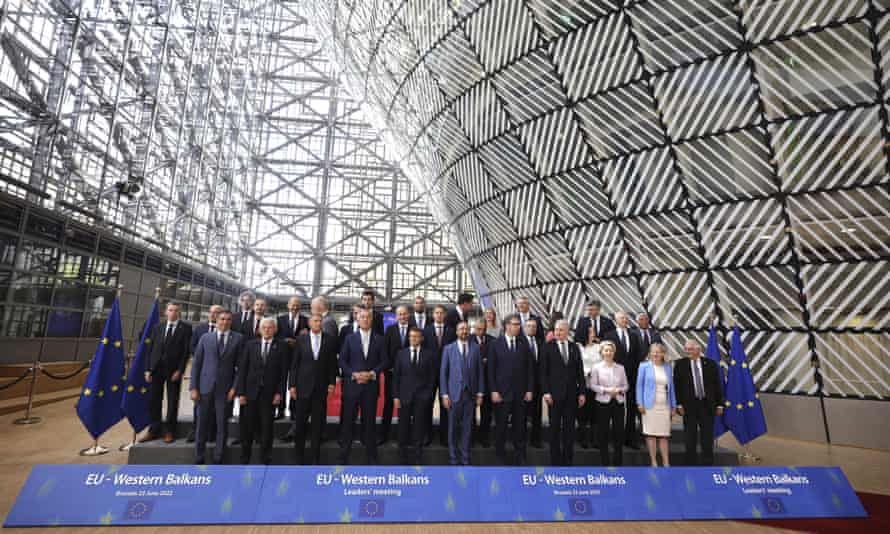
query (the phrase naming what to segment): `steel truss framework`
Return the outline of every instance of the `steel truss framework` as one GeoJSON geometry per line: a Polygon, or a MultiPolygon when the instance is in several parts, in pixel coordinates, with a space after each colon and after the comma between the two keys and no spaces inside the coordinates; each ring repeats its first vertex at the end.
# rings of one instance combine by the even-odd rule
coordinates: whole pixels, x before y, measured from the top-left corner
{"type": "Polygon", "coordinates": [[[366,119],[361,106],[341,89],[332,67],[307,25],[300,2],[281,0],[5,0],[0,21],[0,178],[6,191],[88,223],[100,226],[231,276],[266,293],[355,297],[362,288],[375,289],[385,301],[406,300],[419,291],[432,300],[449,300],[468,282],[443,232],[366,119]],[[119,196],[120,187],[140,186],[133,197],[119,196]]]}
{"type": "Polygon", "coordinates": [[[676,358],[686,337],[705,339],[710,318],[715,316],[724,335],[732,322],[740,325],[758,385],[763,391],[886,399],[890,394],[890,197],[888,190],[888,85],[890,74],[890,3],[885,0],[796,1],[764,0],[336,0],[312,2],[311,17],[352,90],[368,102],[409,177],[429,199],[434,215],[451,230],[460,257],[484,299],[504,313],[518,294],[529,296],[537,312],[563,311],[572,320],[583,312],[585,299],[600,298],[606,310],[649,311],[676,358]],[[817,384],[815,366],[821,366],[825,390],[817,384]]]}

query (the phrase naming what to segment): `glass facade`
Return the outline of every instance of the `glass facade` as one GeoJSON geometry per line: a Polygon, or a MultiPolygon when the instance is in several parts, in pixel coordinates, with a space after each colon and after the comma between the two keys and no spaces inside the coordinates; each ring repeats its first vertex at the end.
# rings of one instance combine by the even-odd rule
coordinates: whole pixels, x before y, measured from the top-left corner
{"type": "Polygon", "coordinates": [[[826,395],[883,398],[890,396],[890,197],[888,186],[888,83],[890,76],[890,4],[884,1],[626,0],[343,0],[310,2],[310,17],[352,92],[361,99],[411,181],[446,229],[484,302],[506,313],[517,295],[527,295],[538,313],[561,312],[575,320],[589,298],[602,300],[605,311],[648,311],[676,357],[688,336],[704,341],[712,316],[724,334],[732,324],[740,325],[757,384],[762,391],[804,394],[819,392],[814,369],[820,367],[826,395]]]}
{"type": "Polygon", "coordinates": [[[418,290],[434,301],[449,300],[468,283],[445,234],[366,118],[363,107],[343,90],[304,15],[304,2],[283,1],[159,0],[6,0],[0,18],[0,189],[70,219],[108,232],[153,251],[196,266],[209,275],[234,278],[264,293],[354,297],[365,287],[379,292],[381,301],[410,300],[418,290]]]}

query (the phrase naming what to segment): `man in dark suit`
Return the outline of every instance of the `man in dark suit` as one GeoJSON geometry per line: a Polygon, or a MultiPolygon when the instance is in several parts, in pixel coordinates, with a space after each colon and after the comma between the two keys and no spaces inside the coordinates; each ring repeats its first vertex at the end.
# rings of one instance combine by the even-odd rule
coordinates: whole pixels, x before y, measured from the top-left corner
{"type": "Polygon", "coordinates": [[[181,382],[191,349],[192,330],[190,325],[181,320],[181,309],[179,303],[169,302],[165,308],[166,321],[156,324],[151,334],[152,344],[145,372],[145,378],[150,384],[150,424],[148,432],[140,441],[145,442],[154,440],[163,435],[164,443],[173,443],[177,419],[181,382]],[[166,419],[162,424],[162,406],[165,387],[167,396],[167,412],[166,419]]]}
{"type": "Polygon", "coordinates": [[[492,419],[492,406],[490,392],[487,386],[488,366],[488,350],[496,339],[492,336],[486,333],[487,328],[484,319],[480,318],[475,321],[473,328],[474,332],[470,337],[469,342],[479,347],[482,362],[484,382],[483,387],[484,397],[480,409],[480,415],[479,424],[474,429],[473,441],[486,448],[490,446],[489,438],[492,419]]]}
{"type": "Polygon", "coordinates": [[[415,297],[413,312],[409,320],[409,324],[413,327],[417,327],[422,333],[425,329],[426,325],[430,320],[430,318],[426,308],[426,299],[422,296],[419,295],[415,297]]]}
{"type": "MultiPolygon", "coordinates": [[[[313,298],[310,304],[311,313],[318,314],[322,317],[322,331],[333,339],[337,341],[339,328],[336,320],[330,312],[330,304],[326,297],[322,296],[318,296],[313,298]]],[[[339,351],[339,346],[337,348],[339,351]]]]}
{"type": "Polygon", "coordinates": [[[650,324],[650,317],[646,312],[642,312],[637,315],[637,328],[636,332],[640,339],[641,343],[641,347],[640,351],[643,359],[648,355],[650,345],[654,343],[662,343],[662,339],[659,332],[650,324]]]}
{"type": "Polygon", "coordinates": [[[339,362],[343,378],[343,387],[341,431],[341,452],[340,459],[341,465],[348,465],[352,442],[352,426],[356,411],[360,409],[367,455],[367,465],[377,464],[376,408],[379,391],[378,378],[388,363],[382,336],[377,334],[372,330],[370,309],[362,309],[356,317],[360,329],[347,337],[341,349],[339,362]]]}
{"type": "Polygon", "coordinates": [[[267,301],[263,298],[257,298],[254,302],[253,311],[249,321],[242,322],[240,329],[240,333],[244,336],[246,340],[261,338],[260,326],[261,322],[265,318],[267,309],[267,301]]]}
{"type": "Polygon", "coordinates": [[[401,305],[396,308],[397,322],[388,327],[384,335],[384,344],[388,362],[383,374],[384,380],[382,419],[381,423],[382,429],[381,435],[378,445],[382,445],[388,440],[393,414],[393,369],[398,352],[407,347],[409,342],[408,335],[410,313],[407,306],[401,305]]]}
{"type": "MultiPolygon", "coordinates": [[[[277,330],[276,337],[286,343],[288,348],[286,366],[285,390],[281,392],[283,401],[276,409],[276,419],[284,418],[287,399],[289,399],[286,388],[288,383],[287,375],[291,368],[291,361],[298,337],[308,332],[308,319],[300,313],[301,303],[299,297],[293,296],[287,302],[288,313],[279,315],[277,319],[277,330]]],[[[287,433],[281,436],[281,440],[289,442],[294,439],[294,429],[292,424],[287,433]]],[[[290,402],[291,422],[294,418],[293,403],[290,402]]]]}
{"type": "Polygon", "coordinates": [[[512,314],[504,321],[505,333],[490,347],[488,355],[488,386],[494,407],[496,423],[495,440],[496,455],[502,463],[506,463],[505,447],[508,417],[512,420],[513,442],[516,453],[516,463],[520,465],[524,464],[526,455],[526,427],[527,403],[531,401],[535,371],[528,344],[521,335],[521,323],[518,315],[512,314]]]}
{"type": "Polygon", "coordinates": [[[455,308],[447,312],[445,319],[445,325],[455,331],[456,331],[456,327],[459,322],[468,321],[470,311],[472,311],[474,298],[472,294],[468,293],[462,293],[458,295],[457,304],[455,308]]]}
{"type": "Polygon", "coordinates": [[[580,350],[577,344],[569,341],[569,323],[564,320],[558,320],[555,326],[555,339],[547,343],[543,352],[540,363],[541,386],[544,400],[549,405],[551,466],[572,466],[575,436],[575,422],[578,409],[587,402],[584,394],[586,386],[580,350]]]}
{"type": "Polygon", "coordinates": [[[237,385],[237,366],[244,336],[230,330],[232,315],[227,309],[218,314],[215,333],[205,335],[200,338],[196,347],[191,371],[190,386],[190,397],[199,407],[198,426],[196,438],[196,464],[204,464],[206,446],[209,436],[214,435],[216,443],[213,458],[215,464],[222,464],[226,446],[227,430],[226,406],[235,398],[237,385]],[[209,433],[212,416],[216,427],[214,434],[209,433]]]}
{"type": "MultiPolygon", "coordinates": [[[[208,311],[208,321],[200,323],[193,327],[190,345],[191,345],[190,354],[194,355],[198,342],[203,335],[209,332],[215,332],[216,328],[216,322],[219,315],[223,310],[223,307],[219,305],[211,305],[208,311]]],[[[191,443],[195,441],[197,426],[198,413],[199,411],[197,403],[193,403],[193,425],[186,438],[187,442],[191,443]]],[[[211,414],[210,419],[211,424],[210,431],[211,435],[215,434],[213,424],[215,415],[211,414]]]]}
{"type": "MultiPolygon", "coordinates": [[[[446,312],[445,307],[441,305],[436,305],[433,311],[433,320],[427,324],[427,328],[424,332],[424,341],[425,347],[433,352],[437,359],[437,366],[441,365],[442,352],[444,347],[456,339],[454,328],[448,328],[445,322],[446,312]]],[[[439,410],[439,437],[440,443],[443,447],[447,447],[448,423],[447,410],[440,403],[439,410]]],[[[429,445],[432,440],[432,409],[429,415],[428,435],[425,445],[429,445]]],[[[437,373],[436,387],[439,387],[437,373]]]]}
{"type": "MultiPolygon", "coordinates": [[[[368,289],[368,290],[363,291],[361,298],[361,305],[370,311],[371,315],[371,320],[372,330],[375,334],[383,336],[384,332],[384,323],[382,314],[374,310],[376,300],[376,296],[373,290],[368,289]]],[[[355,321],[355,314],[354,312],[350,319],[351,323],[355,321]]]]}
{"type": "Polygon", "coordinates": [[[625,434],[626,440],[625,445],[634,449],[638,449],[640,432],[637,425],[639,415],[637,407],[637,400],[635,395],[637,372],[640,364],[645,358],[641,351],[640,339],[629,327],[629,319],[627,313],[619,310],[615,315],[615,329],[606,334],[605,339],[612,341],[616,346],[615,361],[623,366],[625,370],[629,387],[625,399],[626,415],[625,434]]]}
{"type": "Polygon", "coordinates": [[[673,374],[678,413],[683,416],[685,439],[685,459],[687,465],[713,465],[714,417],[723,414],[723,391],[721,374],[718,364],[709,358],[702,358],[702,347],[695,339],[688,339],[685,344],[686,357],[676,362],[673,374]],[[701,458],[697,452],[697,443],[701,448],[701,458]]]}
{"type": "Polygon", "coordinates": [[[411,463],[408,453],[408,446],[415,448],[413,460],[416,465],[423,465],[423,450],[426,433],[427,418],[432,409],[433,397],[439,369],[437,359],[433,351],[423,348],[423,334],[418,327],[410,327],[408,337],[410,346],[402,349],[396,354],[393,376],[394,405],[399,414],[398,437],[401,460],[403,464],[411,463]]]}
{"type": "Polygon", "coordinates": [[[541,318],[537,315],[531,312],[529,299],[525,296],[519,296],[515,301],[516,312],[519,316],[523,329],[525,329],[528,322],[530,321],[534,321],[536,325],[534,337],[538,338],[539,345],[543,345],[546,339],[546,333],[541,318]]]}
{"type": "Polygon", "coordinates": [[[260,338],[247,341],[239,361],[239,383],[237,393],[240,405],[239,423],[241,439],[241,464],[249,464],[254,440],[259,435],[262,462],[267,465],[271,463],[274,418],[276,409],[283,401],[282,391],[284,387],[285,377],[285,366],[288,360],[289,349],[284,341],[275,337],[277,326],[275,318],[265,317],[260,324],[260,338]]]}
{"type": "Polygon", "coordinates": [[[591,344],[599,343],[607,334],[616,328],[612,320],[600,314],[601,308],[601,303],[597,300],[588,302],[586,310],[587,315],[578,319],[574,333],[574,341],[581,344],[586,347],[591,344]]]}
{"type": "Polygon", "coordinates": [[[352,305],[352,310],[350,314],[349,321],[340,328],[339,335],[339,347],[341,348],[347,337],[359,330],[358,322],[352,319],[357,316],[359,311],[365,307],[360,303],[356,303],[352,305]]]}
{"type": "Polygon", "coordinates": [[[303,464],[306,434],[309,428],[311,463],[320,464],[320,450],[322,433],[326,420],[327,395],[334,392],[337,375],[337,338],[322,331],[323,316],[314,312],[309,319],[309,333],[299,337],[295,348],[291,370],[290,394],[294,402],[296,464],[303,464]]]}
{"type": "Polygon", "coordinates": [[[481,359],[478,347],[469,343],[469,326],[464,320],[457,324],[456,334],[458,339],[444,348],[440,373],[440,392],[442,405],[449,411],[449,455],[451,465],[470,465],[470,438],[476,406],[481,405],[483,394],[483,383],[481,359]]]}
{"type": "Polygon", "coordinates": [[[544,339],[538,337],[538,329],[541,320],[531,315],[523,324],[523,336],[528,345],[535,371],[531,402],[527,406],[528,410],[527,414],[531,429],[529,436],[529,444],[537,449],[542,447],[541,437],[542,431],[542,392],[539,374],[540,360],[545,344],[544,339]]]}
{"type": "Polygon", "coordinates": [[[231,330],[240,333],[242,330],[242,326],[246,323],[252,323],[253,319],[253,309],[256,298],[255,294],[248,290],[244,290],[239,296],[239,303],[240,309],[232,312],[232,321],[231,330]]]}

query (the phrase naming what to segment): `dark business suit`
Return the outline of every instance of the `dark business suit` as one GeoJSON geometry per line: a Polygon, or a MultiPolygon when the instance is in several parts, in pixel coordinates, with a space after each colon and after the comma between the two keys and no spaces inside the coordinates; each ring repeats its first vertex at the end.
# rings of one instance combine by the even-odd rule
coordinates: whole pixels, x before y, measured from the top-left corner
{"type": "Polygon", "coordinates": [[[616,346],[615,361],[624,367],[629,387],[625,397],[626,415],[625,430],[626,444],[630,446],[636,446],[639,438],[640,432],[636,423],[639,417],[636,395],[636,381],[639,364],[646,358],[641,352],[640,338],[632,331],[627,329],[628,348],[621,341],[618,327],[605,335],[605,339],[612,341],[616,346]]]}
{"type": "Polygon", "coordinates": [[[410,326],[419,328],[423,331],[425,329],[426,325],[433,321],[430,315],[426,313],[421,314],[422,316],[422,324],[418,320],[416,313],[412,312],[409,319],[409,324],[410,326]]]}
{"type": "Polygon", "coordinates": [[[253,443],[258,434],[261,447],[261,461],[265,464],[271,463],[274,417],[276,406],[272,403],[276,394],[280,395],[285,381],[285,365],[287,361],[289,349],[281,339],[272,338],[268,343],[268,353],[264,361],[262,354],[264,339],[254,339],[247,342],[239,360],[239,383],[237,393],[237,397],[247,396],[247,403],[240,406],[239,419],[241,446],[241,464],[250,464],[253,443]]]}
{"type": "Polygon", "coordinates": [[[196,347],[191,370],[190,389],[199,391],[199,412],[196,435],[196,463],[203,464],[205,460],[206,443],[210,435],[211,419],[215,420],[215,448],[213,458],[214,463],[221,464],[226,446],[227,430],[226,407],[229,403],[227,399],[228,392],[237,388],[237,368],[244,337],[237,332],[227,331],[225,347],[219,344],[220,335],[218,332],[201,337],[196,347]]]}
{"type": "Polygon", "coordinates": [[[422,465],[422,455],[426,432],[427,418],[432,409],[433,397],[438,375],[437,359],[433,351],[422,347],[417,348],[417,358],[414,364],[411,360],[411,347],[402,349],[396,354],[393,372],[393,395],[400,400],[398,436],[401,460],[405,464],[411,463],[408,454],[408,447],[413,445],[415,454],[413,460],[416,465],[422,465]]]}
{"type": "Polygon", "coordinates": [[[461,322],[466,322],[469,320],[468,313],[464,313],[463,316],[457,307],[447,311],[445,316],[444,323],[447,327],[456,330],[457,325],[461,322]]]}
{"type": "Polygon", "coordinates": [[[251,315],[251,320],[241,324],[239,332],[248,340],[261,338],[261,334],[259,332],[259,326],[262,321],[267,318],[275,318],[267,316],[257,318],[255,315],[251,315]]]}
{"type": "Polygon", "coordinates": [[[683,417],[685,444],[685,461],[687,465],[713,465],[714,418],[717,407],[721,407],[724,401],[720,370],[718,364],[709,358],[700,356],[702,385],[704,397],[699,400],[696,396],[692,362],[689,358],[680,359],[675,363],[673,375],[677,405],[683,407],[684,413],[683,417]],[[701,448],[701,457],[699,458],[696,447],[699,443],[701,448]]]}
{"type": "Polygon", "coordinates": [[[485,333],[481,340],[475,335],[470,336],[470,343],[479,347],[481,357],[483,370],[483,376],[485,380],[483,387],[484,396],[480,409],[480,416],[479,423],[474,429],[473,441],[489,446],[489,438],[492,420],[492,406],[489,388],[487,384],[488,368],[488,352],[496,338],[485,333]]]}
{"type": "Polygon", "coordinates": [[[526,424],[527,404],[524,399],[525,393],[533,391],[535,371],[529,349],[524,337],[517,335],[513,351],[509,348],[506,336],[500,336],[489,349],[488,358],[488,388],[490,392],[498,392],[503,398],[502,402],[494,404],[496,424],[495,438],[496,456],[504,463],[506,459],[505,448],[508,415],[512,422],[513,443],[516,451],[516,460],[518,464],[524,463],[526,454],[526,424]]]}
{"type": "MultiPolygon", "coordinates": [[[[291,321],[290,313],[277,316],[277,328],[275,337],[286,341],[290,339],[296,340],[299,335],[308,331],[308,318],[303,315],[298,313],[295,321],[291,321]]],[[[286,405],[290,404],[291,412],[290,417],[292,422],[294,420],[293,403],[288,394],[287,389],[291,379],[287,376],[291,368],[291,361],[293,357],[294,347],[287,345],[288,349],[287,354],[287,360],[285,363],[285,388],[282,392],[282,397],[284,400],[277,409],[278,417],[283,417],[286,405]]]]}
{"type": "Polygon", "coordinates": [[[337,370],[337,338],[323,333],[317,351],[317,358],[312,346],[311,333],[299,336],[293,352],[293,359],[290,373],[291,387],[296,388],[297,396],[293,404],[293,414],[295,422],[295,451],[297,464],[303,464],[307,426],[310,434],[310,459],[313,464],[320,464],[320,448],[323,429],[326,422],[326,408],[328,387],[336,384],[337,370]]]}
{"type": "Polygon", "coordinates": [[[569,341],[564,342],[568,358],[567,362],[563,357],[558,342],[554,340],[547,343],[540,359],[540,376],[542,393],[551,395],[553,404],[549,407],[551,464],[555,466],[572,466],[575,435],[575,420],[577,413],[578,397],[585,392],[586,387],[580,350],[577,344],[569,341]]]}
{"type": "MultiPolygon", "coordinates": [[[[588,341],[589,332],[592,326],[592,320],[587,315],[578,319],[575,328],[573,340],[586,346],[588,341]]],[[[614,322],[611,319],[600,314],[599,317],[599,329],[594,328],[596,336],[601,339],[605,339],[606,334],[615,330],[614,322]]]]}
{"type": "Polygon", "coordinates": [[[243,310],[232,311],[232,321],[230,329],[232,331],[241,333],[242,327],[245,323],[250,323],[253,321],[254,313],[252,310],[247,312],[247,319],[245,320],[242,319],[244,312],[243,310]]]}
{"type": "Polygon", "coordinates": [[[367,464],[372,465],[377,463],[376,440],[376,409],[379,392],[379,383],[377,379],[361,385],[352,378],[353,372],[374,371],[376,378],[381,375],[388,361],[384,351],[383,337],[371,331],[366,356],[363,349],[361,330],[346,337],[340,352],[339,364],[342,371],[343,383],[341,434],[341,453],[340,460],[342,465],[347,465],[352,445],[353,423],[357,410],[361,409],[361,417],[367,454],[367,464]]]}
{"type": "Polygon", "coordinates": [[[640,357],[642,361],[647,358],[651,344],[656,343],[662,343],[662,339],[659,332],[651,326],[649,329],[643,330],[639,328],[633,331],[638,335],[640,342],[640,357]]]}
{"type": "MultiPolygon", "coordinates": [[[[375,334],[383,336],[385,332],[384,329],[384,324],[383,315],[375,310],[371,310],[371,329],[375,334]]],[[[351,325],[356,319],[350,314],[349,324],[351,325]]]]}
{"type": "Polygon", "coordinates": [[[530,339],[523,334],[523,338],[528,344],[535,371],[533,375],[534,386],[532,390],[532,398],[531,402],[527,403],[527,417],[530,423],[529,442],[538,448],[541,444],[542,422],[542,389],[539,375],[540,361],[542,355],[545,342],[536,336],[530,339]]]}
{"type": "Polygon", "coordinates": [[[535,336],[539,343],[539,345],[543,345],[546,341],[546,332],[543,325],[542,319],[536,314],[529,312],[527,316],[523,318],[519,311],[515,312],[519,318],[521,323],[522,335],[523,337],[525,335],[526,321],[533,320],[536,324],[536,332],[535,336]]]}
{"type": "MultiPolygon", "coordinates": [[[[423,344],[425,348],[433,351],[437,359],[437,368],[441,366],[442,351],[446,345],[456,340],[456,334],[454,328],[449,328],[443,322],[441,341],[437,335],[437,327],[434,321],[430,321],[427,325],[424,331],[424,339],[423,344]]],[[[448,447],[448,421],[447,410],[442,407],[440,402],[439,428],[438,428],[440,444],[444,447],[448,447]]],[[[428,437],[427,441],[431,441],[433,432],[432,419],[432,409],[428,417],[428,437]]],[[[436,389],[439,387],[437,374],[436,383],[436,389]]]]}
{"type": "Polygon", "coordinates": [[[408,334],[409,324],[404,325],[404,328],[398,323],[388,326],[384,335],[384,340],[385,352],[387,356],[387,363],[384,370],[383,399],[382,419],[381,424],[382,428],[381,437],[382,441],[388,440],[393,414],[393,370],[397,354],[402,349],[408,347],[408,334]]]}
{"type": "Polygon", "coordinates": [[[167,336],[168,324],[165,320],[153,327],[151,335],[152,344],[146,370],[151,374],[150,392],[150,423],[149,432],[156,437],[166,433],[175,434],[182,380],[191,350],[192,327],[180,319],[171,334],[167,336]],[[167,396],[167,412],[165,420],[162,424],[162,407],[165,387],[167,396]],[[179,371],[181,380],[174,382],[170,379],[173,373],[179,371]]]}

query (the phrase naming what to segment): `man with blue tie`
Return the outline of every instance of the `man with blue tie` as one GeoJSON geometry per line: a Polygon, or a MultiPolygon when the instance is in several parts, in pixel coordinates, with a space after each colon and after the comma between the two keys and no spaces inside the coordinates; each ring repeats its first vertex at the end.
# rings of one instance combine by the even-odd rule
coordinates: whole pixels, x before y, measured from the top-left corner
{"type": "Polygon", "coordinates": [[[327,395],[334,393],[337,375],[337,336],[323,331],[323,316],[319,313],[313,313],[309,319],[309,334],[299,336],[295,348],[291,370],[290,396],[293,400],[295,428],[294,436],[296,464],[303,464],[307,429],[311,420],[310,435],[311,463],[320,464],[320,450],[323,427],[326,422],[327,395]]]}
{"type": "Polygon", "coordinates": [[[505,447],[508,416],[511,420],[514,447],[516,454],[516,463],[520,465],[524,464],[526,455],[526,417],[527,403],[531,401],[535,371],[528,344],[521,336],[521,323],[518,314],[513,314],[505,320],[505,332],[492,346],[488,355],[488,386],[495,412],[495,447],[496,457],[506,465],[506,456],[505,447]]]}
{"type": "MultiPolygon", "coordinates": [[[[211,305],[208,311],[208,321],[194,326],[192,331],[191,344],[191,353],[194,357],[198,342],[203,335],[209,332],[215,332],[216,328],[216,322],[219,315],[223,310],[223,307],[219,305],[211,305]]],[[[198,409],[198,404],[193,402],[193,425],[187,436],[186,441],[190,443],[195,441],[197,427],[198,409]]],[[[210,415],[211,425],[211,429],[210,434],[215,434],[213,427],[214,416],[210,415]]]]}
{"type": "Polygon", "coordinates": [[[372,331],[371,311],[364,307],[357,313],[358,330],[347,336],[341,349],[339,362],[343,378],[342,416],[341,423],[341,448],[340,461],[341,465],[348,465],[352,445],[353,423],[356,413],[360,409],[367,455],[367,465],[377,464],[376,408],[379,391],[378,377],[382,374],[387,364],[384,344],[381,336],[372,331]]]}
{"type": "Polygon", "coordinates": [[[191,371],[190,386],[190,398],[198,404],[199,408],[195,464],[204,464],[206,444],[208,440],[211,414],[215,414],[216,428],[216,444],[212,462],[219,465],[223,462],[227,433],[226,405],[235,398],[237,381],[236,367],[243,339],[239,333],[231,331],[232,313],[226,310],[219,313],[216,324],[216,332],[202,336],[196,347],[191,371]]]}
{"type": "Polygon", "coordinates": [[[378,445],[383,445],[388,439],[393,413],[393,368],[398,353],[409,345],[408,332],[410,325],[410,313],[407,306],[401,305],[396,308],[397,322],[386,329],[384,336],[384,344],[388,362],[383,374],[384,378],[382,418],[381,422],[382,430],[378,445]]]}
{"type": "Polygon", "coordinates": [[[408,447],[414,447],[414,465],[423,465],[423,450],[426,433],[427,417],[432,408],[433,398],[439,371],[434,353],[422,347],[423,337],[422,331],[417,327],[410,327],[408,335],[410,346],[399,351],[396,356],[393,377],[394,406],[399,412],[398,435],[400,455],[403,464],[409,464],[408,447]]]}
{"type": "Polygon", "coordinates": [[[470,465],[470,439],[476,406],[481,405],[483,396],[483,386],[482,365],[479,347],[469,342],[469,327],[467,321],[461,321],[456,326],[457,340],[444,348],[440,373],[440,392],[442,405],[448,410],[449,420],[449,452],[451,465],[470,465]]]}

